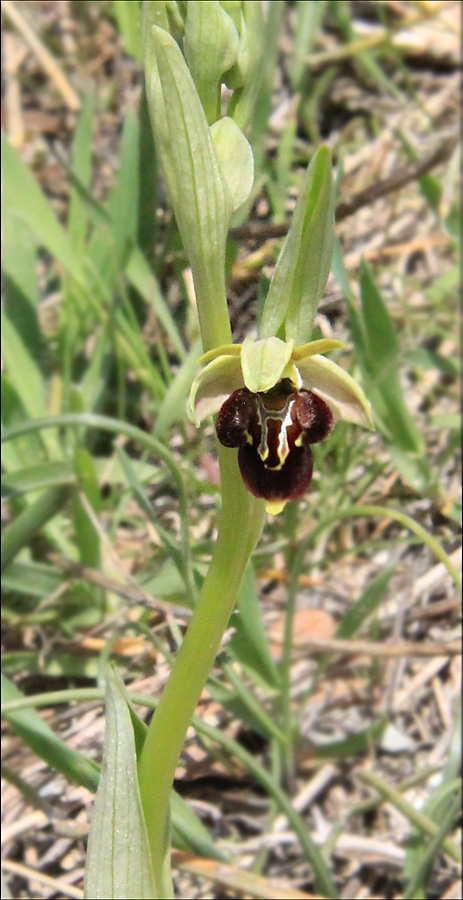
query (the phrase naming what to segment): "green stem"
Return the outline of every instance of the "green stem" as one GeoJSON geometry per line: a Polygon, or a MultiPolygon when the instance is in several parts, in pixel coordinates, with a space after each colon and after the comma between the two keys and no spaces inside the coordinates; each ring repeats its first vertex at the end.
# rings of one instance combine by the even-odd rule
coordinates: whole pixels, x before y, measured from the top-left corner
{"type": "Polygon", "coordinates": [[[220,447],[219,453],[222,481],[222,508],[215,551],[193,615],[175,663],[150,725],[139,764],[139,782],[151,849],[154,875],[160,896],[169,900],[171,888],[166,875],[167,867],[169,827],[169,798],[176,767],[183,745],[186,733],[210,671],[235,604],[242,577],[253,549],[261,535],[264,519],[264,503],[255,499],[244,487],[238,469],[236,452],[220,447]]]}
{"type": "Polygon", "coordinates": [[[298,580],[303,559],[297,568],[298,552],[297,529],[298,503],[288,504],[284,514],[284,530],[287,538],[286,561],[286,570],[292,573],[288,591],[288,600],[286,610],[281,663],[280,670],[282,687],[281,692],[281,710],[283,730],[287,739],[286,744],[282,746],[282,773],[285,779],[287,789],[291,792],[294,788],[294,725],[291,708],[291,662],[293,642],[293,634],[298,588],[298,580]]]}

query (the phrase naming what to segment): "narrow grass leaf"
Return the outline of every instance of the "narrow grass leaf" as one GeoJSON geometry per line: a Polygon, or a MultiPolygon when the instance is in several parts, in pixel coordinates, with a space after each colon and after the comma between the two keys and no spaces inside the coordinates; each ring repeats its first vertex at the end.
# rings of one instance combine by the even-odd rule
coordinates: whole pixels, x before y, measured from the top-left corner
{"type": "Polygon", "coordinates": [[[210,837],[208,831],[194,811],[188,804],[176,791],[172,789],[170,801],[172,820],[172,841],[174,846],[194,853],[204,858],[225,862],[229,860],[229,855],[215,846],[210,837]]]}
{"type": "Polygon", "coordinates": [[[154,249],[157,242],[157,227],[158,223],[156,212],[159,206],[158,199],[158,163],[156,150],[149,118],[149,113],[146,94],[145,83],[143,82],[139,113],[140,123],[140,136],[139,143],[140,153],[139,168],[141,175],[138,205],[139,211],[138,234],[138,244],[141,251],[151,260],[154,254],[154,249]]]}
{"type": "MultiPolygon", "coordinates": [[[[64,774],[67,779],[94,791],[98,782],[98,767],[84,756],[61,741],[34,709],[27,709],[2,713],[13,729],[32,750],[52,768],[64,774]]],[[[2,672],[1,678],[2,694],[2,703],[20,699],[24,696],[2,672]]]]}
{"type": "Polygon", "coordinates": [[[148,837],[142,807],[138,782],[136,753],[133,726],[124,687],[119,677],[110,667],[107,671],[106,711],[106,727],[103,760],[89,838],[84,894],[87,900],[115,900],[122,897],[128,900],[152,900],[156,897],[152,872],[148,837]]]}
{"type": "MultiPolygon", "coordinates": [[[[380,778],[371,772],[365,772],[358,775],[361,781],[371,787],[380,794],[383,799],[390,803],[400,811],[409,821],[413,825],[424,834],[434,838],[439,832],[439,826],[421,811],[416,809],[412,804],[407,801],[397,789],[386,783],[380,778]]],[[[450,857],[454,861],[458,863],[461,861],[461,849],[446,837],[441,843],[442,848],[450,857]]]]}
{"type": "Polygon", "coordinates": [[[197,368],[197,364],[202,352],[202,348],[199,340],[192,348],[184,361],[176,373],[159,407],[153,432],[154,436],[158,439],[163,439],[170,426],[185,419],[187,401],[190,390],[197,368]]]}
{"type": "MultiPolygon", "coordinates": [[[[48,412],[47,405],[45,380],[39,367],[31,355],[12,323],[2,311],[2,357],[5,368],[5,373],[13,386],[25,410],[31,418],[38,416],[46,416],[48,412]]],[[[58,443],[53,433],[43,437],[44,443],[51,456],[61,455],[58,443]]]]}
{"type": "Polygon", "coordinates": [[[279,685],[279,678],[278,671],[271,655],[267,638],[262,621],[259,596],[256,588],[254,571],[250,563],[243,578],[238,597],[237,610],[233,615],[230,623],[235,627],[235,633],[228,645],[228,649],[232,657],[238,661],[255,678],[262,682],[268,688],[273,690],[279,685]]]}
{"type": "Polygon", "coordinates": [[[2,265],[4,276],[5,311],[31,356],[39,363],[45,353],[45,344],[38,318],[39,293],[37,279],[37,256],[36,243],[30,229],[11,209],[5,209],[3,224],[3,252],[2,265]]]}
{"type": "Polygon", "coordinates": [[[301,91],[307,72],[307,57],[312,51],[318,36],[326,5],[326,0],[297,0],[296,9],[297,16],[294,34],[294,46],[291,63],[290,74],[291,84],[294,92],[301,91]]]}
{"type": "Polygon", "coordinates": [[[6,209],[10,209],[28,225],[37,238],[40,244],[47,248],[50,252],[78,282],[85,284],[80,261],[72,247],[68,236],[61,226],[44,194],[29,168],[27,167],[2,133],[1,137],[3,184],[3,198],[6,209]]]}
{"type": "Polygon", "coordinates": [[[56,568],[47,564],[27,561],[15,561],[10,563],[2,575],[2,583],[5,590],[39,598],[55,593],[61,586],[64,577],[62,572],[56,568]]]}
{"type": "Polygon", "coordinates": [[[434,837],[429,840],[421,855],[419,861],[415,862],[414,868],[403,892],[403,900],[416,900],[427,897],[427,886],[432,873],[432,868],[435,858],[448,834],[455,825],[461,805],[460,794],[443,810],[438,830],[434,837]]]}
{"type": "Polygon", "coordinates": [[[334,638],[350,638],[357,632],[365,620],[377,609],[383,598],[392,575],[397,565],[394,563],[386,566],[376,577],[372,579],[363,592],[361,596],[348,611],[343,617],[334,634],[334,638]]]}
{"type": "Polygon", "coordinates": [[[116,257],[120,270],[124,268],[132,250],[136,245],[138,222],[139,174],[139,139],[138,120],[132,111],[127,117],[124,124],[119,149],[119,168],[115,184],[109,200],[108,208],[112,219],[113,238],[116,257]]]}
{"type": "Polygon", "coordinates": [[[153,524],[167,551],[176,566],[184,581],[185,588],[188,596],[187,605],[194,605],[196,594],[194,579],[190,558],[186,557],[157,519],[156,512],[149,500],[143,486],[140,482],[132,466],[131,461],[123,449],[119,449],[118,456],[128,483],[131,488],[138,503],[153,524]]]}
{"type": "Polygon", "coordinates": [[[45,462],[11,472],[2,475],[1,492],[2,499],[8,499],[28,493],[62,485],[72,485],[76,483],[76,479],[72,467],[69,463],[57,461],[45,462]]]}
{"type": "Polygon", "coordinates": [[[185,359],[186,351],[174,320],[167,304],[163,296],[159,285],[145,257],[139,248],[135,248],[130,257],[126,266],[125,273],[130,283],[153,310],[172,343],[173,347],[181,360],[185,359]]]}
{"type": "Polygon", "coordinates": [[[418,828],[413,831],[408,841],[408,845],[404,868],[404,874],[409,880],[404,895],[411,900],[420,896],[425,897],[428,883],[432,873],[432,867],[436,856],[451,829],[456,827],[458,814],[461,802],[461,779],[457,778],[449,782],[444,783],[432,793],[421,811],[439,826],[434,837],[430,838],[425,835],[418,828]]]}
{"type": "MultiPolygon", "coordinates": [[[[90,187],[92,171],[92,152],[93,106],[92,98],[88,96],[85,101],[74,136],[72,152],[72,164],[75,177],[87,191],[90,187]]],[[[87,205],[80,192],[74,183],[71,187],[68,221],[68,229],[71,242],[77,253],[83,253],[85,246],[89,218],[87,205]]]]}
{"type": "Polygon", "coordinates": [[[370,398],[375,411],[393,440],[405,451],[419,454],[423,454],[423,440],[406,405],[398,373],[399,357],[399,347],[394,327],[387,307],[373,279],[370,268],[364,260],[361,267],[361,277],[360,281],[363,319],[367,343],[367,353],[363,361],[369,377],[370,398]]]}
{"type": "Polygon", "coordinates": [[[379,720],[369,727],[355,734],[350,735],[343,740],[327,742],[314,748],[314,757],[319,760],[330,759],[345,759],[351,757],[361,756],[371,752],[373,747],[377,746],[387,725],[387,717],[383,716],[379,720]]]}
{"type": "MultiPolygon", "coordinates": [[[[371,580],[359,598],[351,607],[343,617],[334,634],[335,638],[347,639],[353,636],[360,628],[364,622],[378,607],[382,601],[391,577],[396,567],[395,563],[387,566],[379,572],[377,576],[371,580]]],[[[328,667],[331,655],[327,654],[320,659],[317,669],[317,678],[321,677],[328,667]]]]}
{"type": "Polygon", "coordinates": [[[137,61],[141,61],[140,13],[139,3],[132,0],[119,0],[111,5],[116,17],[120,34],[121,34],[126,52],[133,56],[137,61]]]}
{"type": "MultiPolygon", "coordinates": [[[[74,533],[80,560],[83,565],[92,568],[99,569],[101,564],[100,537],[93,521],[80,496],[75,496],[73,506],[74,533]]],[[[77,445],[74,454],[74,467],[76,479],[82,492],[92,510],[98,515],[101,505],[101,497],[92,457],[84,446],[77,445]]],[[[101,591],[94,586],[91,591],[101,600],[101,591]]]]}
{"type": "Polygon", "coordinates": [[[8,527],[3,530],[1,541],[1,569],[5,568],[22,548],[28,544],[32,536],[54,517],[64,506],[70,494],[70,488],[66,486],[59,486],[50,489],[42,494],[35,502],[23,510],[8,527]]]}
{"type": "Polygon", "coordinates": [[[323,896],[336,900],[340,897],[331,875],[329,866],[320,850],[314,842],[305,821],[294,808],[287,794],[252,753],[248,751],[238,742],[232,739],[225,733],[207,724],[201,719],[195,716],[193,720],[194,725],[200,735],[209,739],[223,748],[231,755],[236,757],[264,788],[274,800],[279,810],[285,814],[299,841],[305,855],[313,869],[316,888],[323,896]]]}
{"type": "Polygon", "coordinates": [[[342,290],[346,299],[349,315],[349,322],[355,349],[360,360],[366,359],[367,347],[366,336],[364,332],[364,326],[360,315],[356,308],[354,296],[345,264],[339,239],[335,237],[334,242],[332,262],[332,271],[342,290]]]}

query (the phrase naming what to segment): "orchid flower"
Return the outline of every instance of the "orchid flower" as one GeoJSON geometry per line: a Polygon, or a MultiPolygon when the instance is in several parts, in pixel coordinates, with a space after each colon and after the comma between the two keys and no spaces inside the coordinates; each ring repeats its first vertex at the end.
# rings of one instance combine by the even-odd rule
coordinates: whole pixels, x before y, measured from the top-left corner
{"type": "Polygon", "coordinates": [[[328,437],[335,423],[341,419],[373,429],[370,405],[359,385],[343,368],[321,355],[344,345],[338,340],[320,339],[295,348],[292,340],[285,341],[272,337],[255,341],[248,336],[242,345],[232,344],[219,347],[206,353],[199,361],[203,367],[193,382],[189,402],[189,416],[198,426],[207,416],[217,414],[216,429],[219,441],[226,447],[239,447],[238,462],[243,481],[252,494],[267,501],[267,510],[274,514],[281,511],[288,500],[300,498],[309,489],[313,467],[312,445],[328,437]]]}

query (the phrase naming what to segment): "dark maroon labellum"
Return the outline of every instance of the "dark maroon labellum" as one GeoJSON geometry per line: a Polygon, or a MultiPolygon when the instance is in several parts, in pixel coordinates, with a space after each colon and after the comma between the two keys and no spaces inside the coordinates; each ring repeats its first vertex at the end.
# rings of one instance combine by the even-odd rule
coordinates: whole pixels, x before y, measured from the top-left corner
{"type": "Polygon", "coordinates": [[[309,445],[319,442],[328,436],[333,426],[332,414],[327,404],[313,392],[305,390],[296,391],[290,380],[286,379],[267,392],[254,394],[245,387],[231,394],[222,406],[217,416],[216,427],[218,438],[223,445],[229,447],[239,447],[238,462],[244,483],[254,496],[273,502],[300,498],[308,489],[311,481],[313,466],[313,456],[309,445]]]}

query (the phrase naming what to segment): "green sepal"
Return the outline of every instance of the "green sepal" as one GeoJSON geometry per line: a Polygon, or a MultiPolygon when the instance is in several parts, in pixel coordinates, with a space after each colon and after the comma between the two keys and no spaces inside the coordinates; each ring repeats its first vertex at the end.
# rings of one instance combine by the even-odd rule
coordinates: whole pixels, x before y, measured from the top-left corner
{"type": "Polygon", "coordinates": [[[241,206],[248,198],[252,189],[254,178],[254,163],[252,149],[247,139],[233,120],[228,117],[223,117],[212,124],[211,131],[219,159],[222,175],[227,185],[231,200],[233,212],[241,206]]]}
{"type": "Polygon", "coordinates": [[[286,339],[293,339],[296,345],[303,344],[310,339],[318,303],[322,296],[330,271],[334,234],[334,192],[329,149],[323,146],[317,151],[308,168],[304,184],[295,208],[290,228],[278,260],[264,307],[260,331],[262,338],[277,334],[284,322],[286,339]]]}

